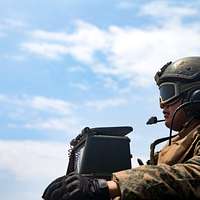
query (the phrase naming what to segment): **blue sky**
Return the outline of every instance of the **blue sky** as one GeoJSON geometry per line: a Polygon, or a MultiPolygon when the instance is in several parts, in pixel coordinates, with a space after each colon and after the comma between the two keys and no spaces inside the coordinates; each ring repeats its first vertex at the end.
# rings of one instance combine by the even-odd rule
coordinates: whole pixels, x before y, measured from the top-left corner
{"type": "Polygon", "coordinates": [[[149,145],[154,139],[168,135],[169,131],[161,124],[148,127],[144,124],[152,114],[162,118],[162,114],[158,102],[158,91],[153,78],[156,71],[166,62],[187,56],[196,56],[200,54],[199,42],[200,38],[200,1],[175,1],[165,0],[161,1],[138,0],[82,1],[74,0],[68,1],[60,0],[54,1],[20,0],[16,1],[10,0],[4,1],[0,0],[0,99],[0,192],[2,200],[8,200],[12,199],[21,200],[25,199],[36,200],[40,199],[41,193],[49,182],[56,177],[64,174],[67,166],[67,153],[69,141],[74,137],[86,126],[93,127],[126,125],[133,126],[134,131],[128,136],[132,139],[131,146],[134,166],[136,157],[148,159],[149,153],[149,145]]]}

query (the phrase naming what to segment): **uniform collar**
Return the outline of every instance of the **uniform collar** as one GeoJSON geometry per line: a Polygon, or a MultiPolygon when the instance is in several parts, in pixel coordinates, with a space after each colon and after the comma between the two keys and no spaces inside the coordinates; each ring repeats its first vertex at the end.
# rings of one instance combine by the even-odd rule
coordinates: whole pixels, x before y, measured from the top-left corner
{"type": "Polygon", "coordinates": [[[178,134],[180,138],[184,137],[191,131],[199,125],[200,125],[200,119],[193,119],[189,120],[189,121],[185,123],[182,129],[178,134]]]}

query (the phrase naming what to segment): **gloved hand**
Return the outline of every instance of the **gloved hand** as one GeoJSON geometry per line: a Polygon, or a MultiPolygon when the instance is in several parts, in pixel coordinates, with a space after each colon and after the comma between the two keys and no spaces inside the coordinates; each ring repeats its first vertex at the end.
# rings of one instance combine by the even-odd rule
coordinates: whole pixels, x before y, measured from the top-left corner
{"type": "Polygon", "coordinates": [[[110,200],[108,185],[106,180],[102,179],[89,178],[76,173],[72,173],[68,175],[64,181],[64,184],[66,188],[67,193],[62,196],[63,200],[93,200],[91,199],[100,200],[110,200]]]}
{"type": "Polygon", "coordinates": [[[109,193],[109,191],[106,180],[102,179],[89,178],[76,173],[72,173],[62,178],[57,179],[48,186],[44,193],[43,198],[46,200],[94,200],[92,199],[99,200],[110,200],[109,193]]]}
{"type": "Polygon", "coordinates": [[[66,177],[67,176],[63,176],[61,177],[60,177],[56,179],[48,185],[43,194],[42,197],[45,200],[54,200],[58,199],[60,200],[61,198],[61,194],[62,196],[61,192],[57,192],[61,190],[62,187],[63,189],[63,182],[66,177]]]}

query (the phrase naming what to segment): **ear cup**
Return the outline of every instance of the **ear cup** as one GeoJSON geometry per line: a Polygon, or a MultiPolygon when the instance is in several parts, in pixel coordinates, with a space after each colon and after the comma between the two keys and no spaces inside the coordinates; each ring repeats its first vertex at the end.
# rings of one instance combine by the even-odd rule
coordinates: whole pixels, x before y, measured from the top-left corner
{"type": "Polygon", "coordinates": [[[197,89],[195,90],[190,93],[189,102],[191,102],[191,104],[188,108],[188,114],[193,117],[199,119],[200,119],[200,89],[197,89]]]}
{"type": "Polygon", "coordinates": [[[183,103],[192,103],[190,104],[186,107],[184,109],[186,115],[188,119],[191,118],[196,118],[200,119],[200,88],[196,88],[183,94],[183,103]]]}
{"type": "Polygon", "coordinates": [[[192,102],[196,102],[199,101],[200,103],[200,89],[193,91],[190,97],[190,101],[192,102]]]}

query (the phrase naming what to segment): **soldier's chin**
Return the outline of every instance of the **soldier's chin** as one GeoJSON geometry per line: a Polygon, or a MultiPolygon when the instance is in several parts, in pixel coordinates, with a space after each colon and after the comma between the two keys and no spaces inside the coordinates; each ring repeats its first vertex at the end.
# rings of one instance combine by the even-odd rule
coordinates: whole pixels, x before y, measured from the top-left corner
{"type": "MultiPolygon", "coordinates": [[[[176,131],[180,131],[182,127],[175,123],[173,123],[173,125],[172,130],[176,131]]],[[[166,120],[165,122],[166,128],[167,126],[170,130],[171,126],[171,121],[166,120]]]]}
{"type": "Polygon", "coordinates": [[[165,123],[166,127],[170,128],[171,127],[171,123],[169,121],[165,120],[165,123]]]}
{"type": "MultiPolygon", "coordinates": [[[[167,128],[168,127],[170,130],[171,126],[171,121],[165,120],[165,124],[167,128]]],[[[174,127],[174,123],[172,129],[176,131],[176,127],[174,127]]]]}

